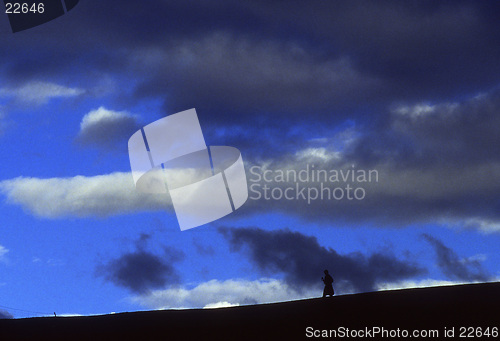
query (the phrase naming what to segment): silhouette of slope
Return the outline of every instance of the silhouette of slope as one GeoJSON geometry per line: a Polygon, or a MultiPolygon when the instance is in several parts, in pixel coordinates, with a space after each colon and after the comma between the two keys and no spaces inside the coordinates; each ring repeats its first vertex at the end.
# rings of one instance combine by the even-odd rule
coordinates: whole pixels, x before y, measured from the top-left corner
{"type": "Polygon", "coordinates": [[[376,326],[388,329],[439,329],[439,339],[444,338],[443,332],[445,327],[449,330],[454,326],[456,339],[459,327],[500,327],[500,313],[498,309],[500,301],[500,283],[485,283],[454,286],[385,291],[278,303],[215,309],[201,309],[169,311],[151,311],[80,317],[50,317],[8,320],[0,320],[0,340],[76,340],[250,340],[292,340],[311,339],[306,337],[306,327],[318,329],[335,329],[342,327],[353,329],[364,329],[376,326]]]}

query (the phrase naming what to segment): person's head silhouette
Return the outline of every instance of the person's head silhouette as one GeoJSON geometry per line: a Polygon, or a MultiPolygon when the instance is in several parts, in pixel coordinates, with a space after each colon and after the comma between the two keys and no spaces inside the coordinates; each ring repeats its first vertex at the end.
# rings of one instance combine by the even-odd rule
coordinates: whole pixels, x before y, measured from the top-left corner
{"type": "Polygon", "coordinates": [[[324,271],[325,275],[328,274],[328,270],[325,269],[324,271]]]}

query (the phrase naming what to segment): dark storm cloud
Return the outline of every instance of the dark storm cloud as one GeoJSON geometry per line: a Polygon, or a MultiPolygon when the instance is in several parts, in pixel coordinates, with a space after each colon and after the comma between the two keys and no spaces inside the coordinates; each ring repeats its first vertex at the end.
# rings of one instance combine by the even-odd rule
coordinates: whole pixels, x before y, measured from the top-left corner
{"type": "Polygon", "coordinates": [[[266,231],[258,228],[240,228],[236,229],[220,228],[219,231],[224,235],[235,250],[247,250],[251,259],[261,271],[269,273],[284,273],[287,284],[298,289],[316,284],[324,269],[328,269],[334,277],[336,282],[343,286],[351,286],[356,291],[367,291],[376,290],[376,284],[380,282],[387,282],[405,279],[422,274],[426,271],[417,265],[405,260],[399,260],[395,256],[383,253],[374,253],[368,256],[358,253],[344,255],[338,254],[334,249],[322,247],[315,237],[287,230],[266,231]]]}
{"type": "MultiPolygon", "coordinates": [[[[496,82],[500,67],[497,62],[500,56],[498,20],[492,17],[490,5],[462,2],[403,3],[398,1],[368,2],[293,1],[284,6],[282,2],[243,1],[239,2],[162,1],[145,4],[129,0],[117,4],[111,1],[81,4],[68,15],[34,29],[14,35],[4,35],[3,73],[11,82],[34,78],[58,80],[70,74],[89,81],[104,72],[113,76],[125,75],[138,81],[139,85],[134,91],[136,97],[160,96],[165,99],[168,112],[195,106],[206,110],[214,121],[237,119],[251,121],[250,117],[271,114],[299,121],[313,117],[322,121],[342,120],[349,116],[360,117],[363,108],[371,108],[397,100],[412,100],[481,90],[496,82]]],[[[370,112],[371,116],[383,116],[382,112],[370,112]]]]}
{"type": "Polygon", "coordinates": [[[447,247],[439,240],[427,234],[422,234],[423,238],[431,244],[435,251],[437,259],[437,264],[443,273],[451,279],[453,280],[472,281],[487,281],[492,279],[482,267],[480,262],[477,260],[461,260],[455,251],[447,247]]]}
{"type": "Polygon", "coordinates": [[[395,105],[390,112],[390,120],[387,125],[366,134],[352,145],[348,153],[348,157],[366,164],[372,164],[389,161],[397,162],[399,167],[409,166],[420,167],[437,164],[453,166],[462,165],[470,165],[480,162],[494,162],[500,160],[500,117],[498,113],[500,109],[500,89],[496,88],[492,91],[459,101],[442,102],[438,103],[422,102],[411,105],[395,105]]]}
{"type": "Polygon", "coordinates": [[[300,153],[287,153],[278,157],[247,163],[247,176],[249,180],[250,198],[245,207],[247,211],[279,211],[288,214],[295,214],[313,220],[360,221],[397,226],[403,226],[413,223],[429,223],[438,221],[444,224],[476,227],[485,231],[498,231],[500,215],[498,194],[500,190],[500,124],[498,112],[500,105],[500,91],[494,91],[457,102],[401,104],[393,106],[388,114],[390,119],[385,126],[367,131],[354,128],[355,134],[346,132],[339,140],[346,141],[340,148],[335,142],[336,134],[325,135],[324,142],[306,143],[300,153]],[[332,171],[355,169],[366,171],[375,169],[378,173],[378,181],[364,182],[301,181],[276,179],[276,171],[303,171],[314,166],[315,170],[332,171]],[[288,200],[278,195],[288,189],[297,185],[318,194],[320,186],[332,189],[339,187],[345,190],[347,183],[353,188],[362,188],[367,195],[361,200],[334,200],[325,195],[308,202],[298,195],[288,200]],[[268,181],[264,181],[250,171],[254,165],[261,167],[256,173],[269,172],[268,181]],[[263,196],[263,188],[266,184],[269,188],[267,200],[263,196]],[[279,199],[268,199],[273,188],[279,199]]]}
{"type": "Polygon", "coordinates": [[[136,95],[169,94],[168,106],[170,110],[177,111],[187,106],[194,106],[201,112],[210,113],[210,122],[219,121],[223,116],[225,124],[244,121],[255,122],[252,116],[261,115],[263,111],[270,113],[276,118],[302,120],[302,114],[306,112],[312,117],[324,116],[332,107],[345,109],[336,113],[337,119],[346,118],[347,107],[359,96],[372,96],[375,90],[381,86],[380,81],[357,71],[349,58],[335,57],[323,59],[298,44],[271,40],[263,41],[252,36],[237,36],[231,33],[214,33],[204,37],[182,42],[177,46],[167,49],[162,49],[137,51],[133,64],[143,68],[142,73],[150,74],[154,77],[141,84],[137,90],[136,95]]]}
{"type": "MultiPolygon", "coordinates": [[[[496,164],[488,164],[454,169],[437,167],[401,169],[392,168],[382,164],[362,171],[377,170],[379,175],[379,181],[370,183],[332,182],[327,180],[323,182],[281,181],[258,181],[256,176],[247,171],[249,186],[249,199],[243,208],[235,214],[261,214],[265,212],[282,213],[324,223],[336,222],[343,223],[360,223],[378,226],[404,227],[412,224],[439,223],[450,226],[474,227],[487,232],[497,232],[500,227],[497,223],[500,219],[498,195],[499,188],[500,166],[496,164]],[[354,190],[359,196],[359,200],[354,198],[354,190]]],[[[315,165],[315,170],[337,170],[348,171],[351,165],[323,162],[316,160],[310,162],[293,159],[288,163],[279,163],[266,165],[265,171],[276,172],[267,174],[270,179],[277,171],[295,169],[295,172],[306,172],[307,166],[315,165]]]]}
{"type": "MultiPolygon", "coordinates": [[[[206,34],[182,39],[177,46],[164,49],[146,49],[140,55],[155,53],[161,59],[155,63],[150,57],[148,65],[158,71],[138,88],[138,95],[165,92],[170,93],[169,107],[175,111],[189,102],[212,113],[212,120],[222,116],[226,120],[243,113],[256,113],[268,110],[278,117],[296,118],[297,112],[324,121],[349,117],[362,117],[360,109],[390,103],[396,100],[411,101],[425,98],[435,100],[486,89],[497,83],[500,67],[496,61],[500,55],[500,49],[496,43],[498,36],[498,23],[489,17],[488,10],[471,2],[452,5],[443,1],[436,4],[411,4],[394,1],[376,2],[288,2],[286,7],[280,2],[244,3],[239,9],[261,19],[259,25],[243,31],[238,25],[227,26],[222,30],[208,30],[206,34]],[[169,74],[169,82],[164,81],[169,74]]],[[[384,116],[383,112],[371,111],[370,116],[384,116]]],[[[140,65],[139,57],[134,64],[140,65]]]]}
{"type": "Polygon", "coordinates": [[[234,7],[231,1],[221,2],[215,4],[196,1],[154,1],[146,5],[132,0],[124,0],[119,3],[107,0],[93,3],[83,2],[69,14],[36,28],[15,34],[4,34],[0,37],[5,45],[0,51],[4,65],[3,71],[10,81],[17,82],[32,78],[66,78],[67,74],[81,78],[96,77],[102,72],[106,74],[129,74],[129,61],[127,57],[132,51],[145,47],[172,45],[185,38],[209,31],[236,27],[238,22],[250,22],[249,16],[234,7]]]}
{"type": "Polygon", "coordinates": [[[173,266],[160,257],[145,251],[137,251],[135,252],[127,253],[112,261],[107,264],[105,269],[107,273],[105,278],[115,284],[126,288],[136,293],[144,293],[151,289],[163,288],[168,284],[178,283],[179,279],[173,266]]]}
{"type": "Polygon", "coordinates": [[[179,284],[180,278],[173,264],[182,260],[184,256],[182,252],[172,248],[164,247],[164,255],[157,255],[144,249],[151,235],[142,233],[136,244],[137,249],[135,251],[126,253],[117,258],[110,261],[106,264],[102,265],[97,268],[97,274],[105,278],[116,285],[126,288],[135,293],[144,293],[150,290],[164,288],[169,285],[179,284]]]}
{"type": "Polygon", "coordinates": [[[352,1],[348,2],[334,1],[327,2],[319,1],[303,2],[288,2],[286,7],[278,2],[261,2],[255,6],[260,14],[272,13],[276,16],[275,20],[284,26],[293,22],[312,36],[320,37],[330,42],[332,51],[339,50],[355,59],[359,67],[364,71],[381,77],[391,83],[391,93],[402,99],[418,98],[423,95],[432,97],[452,94],[457,91],[467,91],[479,86],[487,86],[497,83],[500,69],[496,61],[500,52],[500,48],[495,42],[499,39],[498,20],[492,13],[498,10],[498,4],[492,1],[480,3],[469,1],[450,2],[446,1],[420,2],[378,1],[352,1]]]}
{"type": "MultiPolygon", "coordinates": [[[[367,1],[342,2],[338,1],[290,1],[286,6],[276,1],[207,2],[191,1],[180,2],[166,1],[145,4],[124,0],[117,6],[112,0],[81,4],[69,15],[21,34],[2,36],[5,44],[2,73],[8,83],[39,79],[57,82],[70,74],[82,84],[93,85],[102,75],[121,80],[116,100],[129,104],[153,96],[163,99],[165,115],[196,106],[205,130],[221,127],[247,132],[222,138],[226,141],[260,157],[263,149],[273,156],[299,148],[309,136],[293,134],[303,126],[320,135],[348,119],[354,120],[367,137],[353,152],[359,160],[395,155],[414,159],[422,153],[414,148],[413,137],[391,130],[392,115],[388,108],[395,103],[438,102],[487,90],[498,82],[500,51],[500,24],[493,15],[496,3],[464,1],[452,3],[445,1],[411,3],[396,1],[371,2],[367,1]]],[[[475,129],[465,127],[470,138],[463,144],[476,155],[487,152],[495,145],[489,144],[479,152],[475,129]]],[[[443,154],[429,148],[423,157],[439,159],[443,154]]]]}

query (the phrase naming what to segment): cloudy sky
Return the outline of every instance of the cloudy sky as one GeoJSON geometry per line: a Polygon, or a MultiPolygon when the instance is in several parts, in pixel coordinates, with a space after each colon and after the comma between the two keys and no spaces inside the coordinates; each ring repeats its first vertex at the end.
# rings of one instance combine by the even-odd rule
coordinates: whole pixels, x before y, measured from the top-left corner
{"type": "Polygon", "coordinates": [[[346,1],[212,1],[83,1],[69,13],[46,24],[14,34],[9,32],[7,16],[0,17],[0,212],[0,317],[21,317],[51,314],[93,314],[150,309],[230,306],[321,296],[323,269],[331,270],[337,295],[405,287],[493,281],[500,277],[500,44],[499,4],[495,1],[346,1]],[[240,149],[247,174],[249,200],[234,213],[212,223],[181,232],[169,195],[139,193],[135,190],[127,149],[128,138],[140,128],[160,118],[195,107],[208,145],[229,145],[240,149]],[[319,170],[328,176],[311,179],[319,170]]]}

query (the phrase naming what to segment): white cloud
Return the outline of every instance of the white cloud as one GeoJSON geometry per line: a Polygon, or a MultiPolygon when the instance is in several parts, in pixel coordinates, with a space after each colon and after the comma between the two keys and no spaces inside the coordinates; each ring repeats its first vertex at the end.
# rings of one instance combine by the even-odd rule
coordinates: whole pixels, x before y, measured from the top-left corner
{"type": "MultiPolygon", "coordinates": [[[[0,192],[6,196],[7,203],[21,206],[26,211],[36,216],[51,219],[69,217],[100,217],[149,211],[157,211],[162,210],[174,211],[169,193],[143,193],[136,189],[131,172],[115,172],[107,175],[89,176],[79,176],[64,178],[49,178],[45,179],[30,177],[21,177],[0,181],[0,192]]],[[[192,183],[194,179],[199,177],[196,172],[189,169],[177,169],[168,171],[170,176],[164,180],[174,180],[183,183],[192,183]]],[[[164,190],[164,184],[158,182],[154,185],[160,184],[164,190]]]]}
{"type": "MultiPolygon", "coordinates": [[[[213,280],[202,283],[191,289],[184,287],[153,291],[144,295],[136,296],[129,298],[133,303],[137,303],[150,309],[176,309],[229,307],[233,306],[279,302],[317,297],[322,295],[321,289],[308,289],[301,293],[295,290],[279,279],[267,279],[263,278],[255,281],[232,279],[223,281],[213,280]]],[[[437,280],[433,279],[424,279],[422,280],[407,280],[395,282],[379,283],[376,289],[380,291],[454,285],[471,283],[472,282],[437,280]]],[[[342,283],[337,283],[335,292],[352,293],[348,290],[342,290],[342,283]]]]}
{"type": "Polygon", "coordinates": [[[432,105],[430,105],[426,103],[422,103],[411,106],[405,105],[403,105],[399,106],[393,109],[393,112],[400,115],[404,116],[408,116],[415,119],[416,118],[431,114],[435,111],[436,107],[432,105]]]}
{"type": "Polygon", "coordinates": [[[33,257],[32,260],[33,263],[38,264],[45,264],[49,266],[63,266],[67,263],[64,260],[60,259],[55,259],[51,258],[45,261],[38,257],[33,257]]]}
{"type": "MultiPolygon", "coordinates": [[[[378,173],[378,181],[354,183],[366,191],[366,198],[362,200],[319,200],[313,200],[309,203],[299,197],[295,200],[255,200],[256,193],[249,191],[250,198],[245,205],[251,210],[258,213],[281,210],[288,213],[315,219],[377,219],[382,223],[426,221],[438,222],[451,227],[462,227],[475,228],[484,232],[500,232],[500,225],[497,219],[481,216],[481,212],[468,212],[460,207],[459,198],[472,196],[481,197],[493,196],[500,189],[500,163],[492,161],[452,168],[438,165],[431,165],[425,169],[406,167],[398,168],[386,163],[374,165],[368,169],[358,168],[365,171],[375,169],[378,173]],[[456,211],[441,211],[435,203],[458,198],[456,211]]],[[[32,214],[46,218],[99,216],[106,216],[172,208],[169,194],[137,193],[130,173],[114,173],[105,175],[90,177],[55,178],[45,179],[21,177],[0,182],[0,192],[6,195],[8,202],[19,205],[32,214]]],[[[307,147],[288,157],[264,160],[259,166],[263,170],[304,170],[308,164],[316,170],[358,170],[333,147],[307,147]]],[[[108,119],[119,119],[132,116],[127,113],[110,111],[103,107],[86,115],[81,124],[82,131],[86,131],[108,119]]],[[[255,164],[246,161],[248,185],[267,185],[271,189],[285,189],[296,185],[295,181],[281,181],[259,182],[250,171],[255,164]]],[[[195,173],[186,170],[175,173],[182,183],[191,183],[195,173]]],[[[331,189],[346,186],[344,182],[329,182],[323,184],[331,189]]],[[[301,188],[318,188],[318,182],[300,182],[301,188]]],[[[346,134],[345,139],[351,139],[353,134],[346,134]]],[[[256,187],[261,195],[263,187],[256,187]]]]}
{"type": "Polygon", "coordinates": [[[202,308],[206,309],[223,308],[227,307],[238,306],[240,305],[238,304],[233,304],[226,301],[222,302],[220,302],[207,304],[207,305],[202,308]]]}
{"type": "MultiPolygon", "coordinates": [[[[78,139],[82,144],[93,144],[105,147],[112,147],[117,144],[115,143],[127,141],[132,134],[140,128],[137,120],[137,116],[131,114],[125,111],[121,111],[121,112],[109,110],[103,107],[101,107],[88,113],[82,118],[78,139]]],[[[126,144],[124,143],[121,145],[126,149],[126,144]]]]}
{"type": "Polygon", "coordinates": [[[60,85],[54,83],[38,81],[32,81],[17,87],[0,88],[0,96],[8,96],[16,98],[20,102],[26,102],[39,105],[44,104],[53,98],[64,97],[73,97],[85,93],[85,90],[78,88],[71,88],[60,85]]]}
{"type": "Polygon", "coordinates": [[[6,262],[6,258],[5,256],[9,251],[8,249],[1,245],[0,246],[0,262],[6,262]]]}
{"type": "Polygon", "coordinates": [[[383,291],[386,290],[392,290],[428,287],[447,286],[464,284],[477,283],[483,283],[476,281],[472,282],[464,281],[451,281],[431,279],[424,279],[418,281],[412,280],[408,280],[396,282],[381,283],[377,285],[377,290],[383,291]]]}
{"type": "Polygon", "coordinates": [[[464,227],[474,227],[478,228],[481,232],[487,233],[500,232],[500,222],[489,219],[485,219],[478,217],[474,218],[467,219],[464,223],[464,227]]]}
{"type": "Polygon", "coordinates": [[[393,113],[404,117],[408,117],[412,120],[425,119],[433,115],[444,115],[447,117],[453,116],[453,111],[459,107],[459,103],[441,103],[437,105],[431,105],[427,103],[420,103],[412,105],[402,105],[395,107],[392,111],[393,113]]]}
{"type": "Polygon", "coordinates": [[[47,218],[56,218],[68,216],[84,217],[93,216],[104,216],[166,209],[170,207],[170,197],[165,194],[144,194],[136,191],[131,173],[116,172],[111,174],[88,177],[82,176],[77,176],[70,178],[55,178],[43,179],[27,177],[20,177],[0,182],[0,189],[7,197],[7,202],[21,206],[27,211],[37,216],[47,218]]]}
{"type": "Polygon", "coordinates": [[[276,302],[297,299],[315,297],[319,297],[322,292],[317,290],[311,290],[300,293],[288,286],[285,282],[275,279],[261,279],[253,281],[234,279],[224,281],[212,280],[202,283],[191,289],[181,288],[174,288],[162,290],[156,290],[144,295],[132,297],[132,301],[152,309],[206,308],[276,302]]]}
{"type": "Polygon", "coordinates": [[[311,162],[318,161],[326,162],[332,160],[341,160],[341,152],[331,151],[325,148],[321,147],[319,148],[307,148],[297,151],[295,155],[298,160],[311,162]]]}
{"type": "Polygon", "coordinates": [[[462,259],[461,261],[462,263],[467,264],[473,262],[483,262],[487,260],[488,258],[489,257],[485,254],[478,254],[462,259]]]}
{"type": "Polygon", "coordinates": [[[109,110],[103,107],[99,107],[99,108],[90,112],[84,116],[80,124],[80,131],[83,132],[87,130],[91,129],[95,126],[103,123],[109,121],[119,121],[125,118],[134,117],[128,113],[124,111],[120,112],[109,110]]]}

